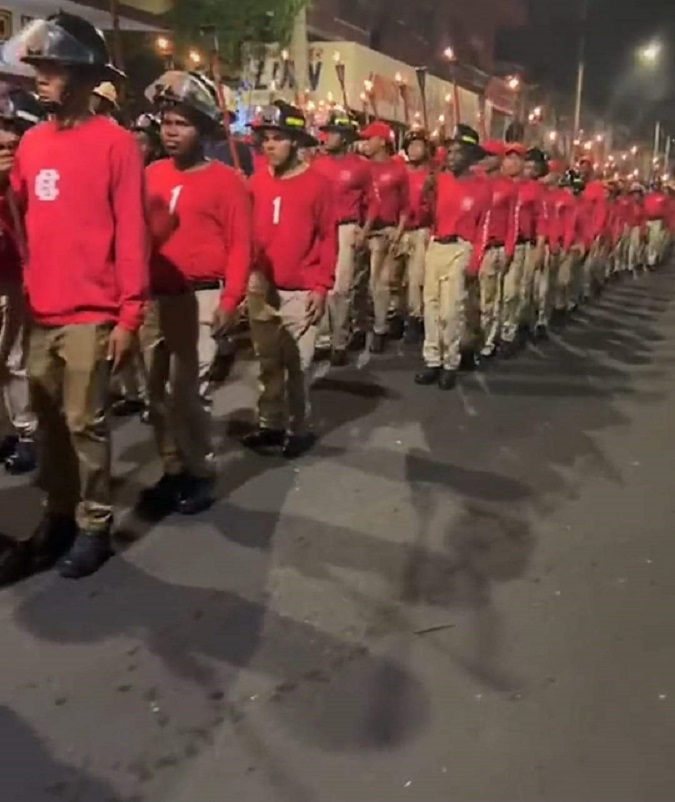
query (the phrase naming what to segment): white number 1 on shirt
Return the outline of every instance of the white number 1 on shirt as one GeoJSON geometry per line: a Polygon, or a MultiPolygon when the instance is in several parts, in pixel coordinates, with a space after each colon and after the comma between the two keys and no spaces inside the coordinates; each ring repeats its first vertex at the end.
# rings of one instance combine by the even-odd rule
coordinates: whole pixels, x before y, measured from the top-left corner
{"type": "Polygon", "coordinates": [[[170,195],[169,211],[172,215],[175,211],[178,200],[184,186],[180,185],[172,188],[170,195]]]}
{"type": "Polygon", "coordinates": [[[282,199],[280,195],[273,199],[273,224],[278,225],[280,221],[280,216],[282,199]]]}

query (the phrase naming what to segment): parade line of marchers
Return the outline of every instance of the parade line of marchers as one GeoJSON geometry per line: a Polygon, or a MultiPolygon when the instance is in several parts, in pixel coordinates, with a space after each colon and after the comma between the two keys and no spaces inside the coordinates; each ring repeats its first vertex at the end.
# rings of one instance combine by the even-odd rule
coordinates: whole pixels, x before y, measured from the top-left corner
{"type": "Polygon", "coordinates": [[[137,512],[154,520],[172,513],[195,515],[214,503],[215,466],[210,427],[214,367],[228,357],[229,336],[245,314],[259,369],[258,424],[241,439],[244,447],[264,455],[298,458],[314,445],[308,403],[310,366],[322,346],[334,367],[346,365],[355,350],[383,353],[392,338],[420,347],[420,371],[410,380],[445,392],[454,388],[460,369],[487,369],[492,359],[511,359],[528,340],[540,339],[613,280],[658,267],[667,256],[675,224],[675,187],[602,180],[589,159],[570,166],[516,141],[481,141],[476,131],[463,124],[439,146],[420,126],[409,129],[397,154],[394,131],[383,121],[370,121],[362,131],[348,112],[335,108],[315,139],[300,109],[281,101],[258,110],[248,143],[220,138],[226,112],[217,86],[201,73],[168,71],[147,89],[153,108],[127,130],[114,119],[117,75],[101,33],[80,17],[61,13],[32,23],[4,45],[3,60],[33,67],[36,94],[7,84],[0,97],[2,355],[0,361],[6,435],[0,445],[6,470],[17,475],[37,469],[45,499],[43,519],[35,532],[18,541],[2,540],[0,581],[6,583],[56,565],[62,577],[79,578],[96,572],[112,554],[111,414],[140,414],[153,429],[164,472],[159,482],[142,493],[137,512]]]}

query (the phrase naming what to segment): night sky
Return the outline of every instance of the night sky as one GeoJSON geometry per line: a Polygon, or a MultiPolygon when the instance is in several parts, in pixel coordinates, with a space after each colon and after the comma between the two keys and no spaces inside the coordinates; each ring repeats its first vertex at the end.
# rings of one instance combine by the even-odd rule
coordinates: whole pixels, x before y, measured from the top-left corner
{"type": "MultiPolygon", "coordinates": [[[[675,4],[672,0],[589,0],[589,16],[587,26],[587,53],[586,98],[600,114],[615,122],[630,124],[635,131],[648,130],[658,118],[665,123],[671,134],[675,135],[675,4]],[[649,68],[640,63],[636,53],[640,46],[656,38],[663,43],[664,49],[658,66],[649,68]]],[[[528,0],[531,24],[527,30],[507,33],[501,37],[500,53],[502,57],[523,63],[535,81],[542,81],[572,94],[575,86],[581,0],[528,0]]]]}

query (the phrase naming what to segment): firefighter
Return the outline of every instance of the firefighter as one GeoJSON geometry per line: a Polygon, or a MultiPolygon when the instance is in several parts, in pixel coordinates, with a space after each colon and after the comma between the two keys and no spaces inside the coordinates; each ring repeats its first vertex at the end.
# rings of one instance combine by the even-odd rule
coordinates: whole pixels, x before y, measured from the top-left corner
{"type": "Polygon", "coordinates": [[[646,258],[645,246],[647,242],[648,232],[647,216],[644,204],[644,187],[637,181],[631,184],[629,189],[630,203],[627,208],[627,219],[629,231],[628,246],[628,268],[632,273],[634,278],[637,278],[639,269],[645,266],[646,258]]]}
{"type": "MultiPolygon", "coordinates": [[[[508,357],[513,353],[517,331],[515,314],[507,319],[513,323],[502,332],[504,282],[514,258],[516,241],[515,220],[517,185],[512,178],[502,172],[508,146],[511,154],[510,162],[522,163],[522,159],[511,145],[497,141],[489,141],[483,146],[487,156],[481,162],[492,197],[490,212],[483,230],[483,238],[479,250],[481,256],[480,277],[481,301],[481,324],[484,340],[481,356],[488,359],[495,355],[501,337],[505,337],[501,352],[508,357]]],[[[512,306],[516,309],[517,295],[512,295],[512,306]]]]}
{"type": "Polygon", "coordinates": [[[549,170],[547,158],[541,149],[533,148],[527,151],[524,158],[523,178],[519,185],[519,190],[517,211],[518,241],[525,243],[525,255],[520,285],[519,324],[523,333],[536,339],[545,338],[547,326],[543,325],[545,302],[548,291],[548,278],[546,264],[546,225],[544,200],[546,192],[543,181],[549,170]]]}
{"type": "MultiPolygon", "coordinates": [[[[30,408],[28,379],[26,371],[26,334],[25,305],[22,276],[22,261],[24,246],[24,235],[20,225],[16,203],[5,183],[0,189],[0,382],[4,398],[0,399],[0,458],[9,473],[17,475],[32,472],[36,466],[35,443],[36,418],[30,408]]],[[[35,95],[21,89],[5,87],[0,97],[0,151],[3,161],[3,172],[5,176],[13,164],[15,153],[21,138],[29,129],[47,118],[35,95]]]]}
{"type": "Polygon", "coordinates": [[[580,272],[580,301],[585,302],[601,291],[605,278],[605,262],[606,256],[605,239],[608,216],[607,192],[603,181],[595,175],[594,165],[591,159],[583,156],[579,164],[579,174],[584,186],[581,196],[582,208],[586,223],[587,231],[586,240],[588,251],[580,272]]]}
{"type": "Polygon", "coordinates": [[[157,484],[143,493],[140,508],[151,516],[177,512],[191,516],[212,505],[215,468],[211,431],[211,370],[217,351],[217,339],[233,327],[238,307],[245,295],[251,260],[251,206],[243,179],[234,169],[204,156],[204,144],[222,121],[216,89],[206,76],[198,73],[171,71],[160,77],[149,91],[161,115],[161,140],[167,156],[145,168],[150,225],[154,237],[150,269],[152,303],[141,331],[141,344],[148,377],[149,416],[163,464],[163,475],[157,484]]]}
{"type": "Polygon", "coordinates": [[[472,173],[471,168],[483,155],[476,131],[465,125],[459,125],[455,136],[450,140],[447,158],[448,170],[431,177],[427,182],[432,198],[432,238],[425,258],[424,297],[425,333],[423,356],[426,368],[415,376],[416,383],[422,385],[438,385],[443,391],[454,388],[462,356],[461,347],[466,334],[467,281],[469,272],[475,272],[480,262],[475,249],[480,246],[482,232],[490,206],[491,194],[487,182],[472,173]]]}
{"type": "Polygon", "coordinates": [[[394,254],[398,247],[405,229],[408,215],[408,178],[405,164],[392,157],[395,140],[394,130],[387,124],[380,121],[374,121],[361,131],[360,137],[363,141],[363,153],[369,159],[373,184],[373,194],[366,221],[359,243],[367,242],[370,253],[370,289],[374,310],[373,336],[370,347],[372,353],[381,353],[385,350],[388,331],[388,317],[391,292],[390,288],[394,254]]]}
{"type": "Polygon", "coordinates": [[[584,182],[577,170],[568,169],[561,179],[560,186],[563,191],[555,198],[558,204],[557,215],[559,220],[558,229],[561,253],[555,299],[556,320],[562,323],[577,308],[579,301],[579,277],[589,250],[589,243],[587,237],[587,226],[584,216],[583,204],[580,196],[584,188],[584,182]]]}
{"type": "Polygon", "coordinates": [[[104,116],[91,116],[90,95],[99,83],[116,75],[102,34],[83,18],[61,12],[48,18],[36,20],[5,44],[2,57],[11,63],[19,60],[34,66],[39,97],[53,119],[34,128],[19,146],[10,184],[25,209],[28,259],[23,273],[32,320],[28,369],[40,440],[40,483],[46,492],[46,513],[36,533],[20,548],[29,569],[43,568],[67,549],[58,569],[63,577],[78,578],[95,572],[112,554],[111,447],[107,403],[110,376],[124,364],[143,316],[148,280],[142,162],[133,135],[104,116]]]}
{"type": "Polygon", "coordinates": [[[141,151],[143,161],[146,167],[157,159],[161,157],[162,151],[160,132],[160,121],[156,115],[147,113],[143,113],[137,117],[130,129],[134,135],[141,151]]]}
{"type": "Polygon", "coordinates": [[[338,367],[347,364],[347,348],[349,343],[356,270],[358,255],[356,244],[365,221],[371,186],[369,164],[349,149],[358,137],[358,129],[354,120],[344,111],[334,110],[321,130],[324,141],[324,154],[316,157],[311,166],[329,180],[333,187],[336,217],[338,229],[338,253],[334,286],[329,293],[327,301],[327,329],[330,333],[331,343],[331,365],[338,367]]]}
{"type": "Polygon", "coordinates": [[[644,200],[644,206],[647,219],[648,233],[646,264],[651,269],[656,268],[661,262],[664,256],[667,225],[666,221],[668,212],[668,198],[662,187],[661,180],[654,180],[644,200]]]}
{"type": "Polygon", "coordinates": [[[298,457],[311,447],[314,438],[309,427],[309,372],[314,354],[318,325],[324,313],[327,293],[334,287],[337,241],[332,186],[326,178],[301,160],[298,150],[316,145],[316,140],[308,133],[302,110],[281,101],[262,109],[251,126],[260,136],[270,169],[254,174],[250,184],[253,201],[254,237],[254,264],[249,286],[248,299],[251,333],[260,368],[260,394],[258,404],[258,428],[244,438],[243,445],[265,456],[280,453],[289,460],[298,457]]]}
{"type": "Polygon", "coordinates": [[[561,259],[563,255],[565,212],[568,194],[560,187],[560,180],[566,168],[564,162],[552,159],[547,165],[547,174],[541,178],[544,186],[542,222],[546,245],[544,263],[540,273],[539,280],[535,285],[535,299],[537,310],[537,326],[535,332],[538,339],[546,339],[553,316],[561,259]]]}
{"type": "Polygon", "coordinates": [[[104,81],[97,85],[94,89],[91,96],[91,110],[93,114],[106,116],[116,120],[120,110],[117,91],[114,85],[111,81],[104,81]]]}
{"type": "Polygon", "coordinates": [[[402,274],[399,319],[402,323],[405,319],[404,340],[409,344],[419,344],[423,338],[423,294],[426,252],[429,245],[431,218],[424,190],[425,184],[432,171],[431,165],[435,149],[426,130],[420,127],[413,127],[406,134],[403,141],[403,146],[407,159],[409,210],[404,233],[399,250],[402,264],[402,274]]]}

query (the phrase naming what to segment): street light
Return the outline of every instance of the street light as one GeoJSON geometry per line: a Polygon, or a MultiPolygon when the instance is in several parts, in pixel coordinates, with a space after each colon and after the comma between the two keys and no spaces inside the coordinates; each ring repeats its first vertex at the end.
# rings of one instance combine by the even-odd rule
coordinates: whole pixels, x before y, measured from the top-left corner
{"type": "Polygon", "coordinates": [[[192,65],[196,67],[200,66],[202,62],[202,56],[198,51],[194,50],[190,50],[188,54],[188,58],[192,65]]]}
{"type": "Polygon", "coordinates": [[[453,48],[449,46],[443,51],[443,55],[445,59],[452,62],[456,60],[456,56],[455,52],[453,48]]]}
{"type": "Polygon", "coordinates": [[[520,87],[520,81],[519,77],[514,75],[507,78],[506,81],[508,88],[513,91],[517,91],[520,87]]]}
{"type": "Polygon", "coordinates": [[[662,52],[662,47],[660,43],[656,41],[654,41],[642,47],[639,51],[640,58],[645,62],[649,64],[655,64],[662,52]]]}

